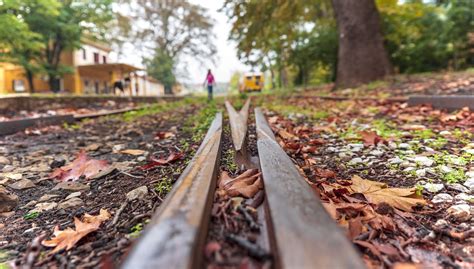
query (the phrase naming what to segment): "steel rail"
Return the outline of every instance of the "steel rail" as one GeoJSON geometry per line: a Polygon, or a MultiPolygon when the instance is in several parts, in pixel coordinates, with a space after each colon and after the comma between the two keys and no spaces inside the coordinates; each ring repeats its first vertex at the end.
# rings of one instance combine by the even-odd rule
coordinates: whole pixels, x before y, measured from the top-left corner
{"type": "Polygon", "coordinates": [[[122,267],[127,269],[148,268],[198,268],[202,261],[202,251],[207,233],[207,227],[209,222],[213,196],[215,188],[221,152],[222,131],[223,119],[222,114],[218,112],[203,141],[195,155],[176,183],[172,191],[154,215],[151,221],[125,261],[122,267]]]}
{"type": "Polygon", "coordinates": [[[0,122],[0,135],[6,135],[13,134],[17,132],[22,131],[28,128],[35,127],[39,127],[51,125],[60,125],[66,123],[71,124],[76,121],[80,121],[85,119],[102,117],[111,115],[120,114],[128,112],[140,110],[147,107],[138,107],[136,108],[131,108],[112,110],[107,111],[103,112],[78,115],[69,114],[41,117],[33,118],[29,118],[0,122]]]}
{"type": "Polygon", "coordinates": [[[331,218],[316,195],[299,173],[294,164],[279,145],[260,108],[255,108],[255,114],[257,129],[257,144],[261,170],[263,178],[268,211],[267,217],[274,241],[272,254],[276,257],[275,262],[277,268],[343,268],[352,269],[365,268],[364,264],[351,242],[346,238],[342,231],[331,218]]]}

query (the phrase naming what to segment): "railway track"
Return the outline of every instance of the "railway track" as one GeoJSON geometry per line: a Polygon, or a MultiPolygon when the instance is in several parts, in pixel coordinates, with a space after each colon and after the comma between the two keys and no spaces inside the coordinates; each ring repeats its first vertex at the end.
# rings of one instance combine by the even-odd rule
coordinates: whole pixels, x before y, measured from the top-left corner
{"type": "Polygon", "coordinates": [[[43,117],[29,118],[0,122],[0,135],[7,135],[22,131],[28,128],[35,127],[39,127],[51,125],[60,125],[65,123],[69,124],[86,119],[121,114],[128,112],[144,109],[144,107],[137,107],[135,108],[130,108],[111,110],[104,112],[95,113],[79,115],[68,114],[64,115],[59,115],[43,117]]]}
{"type": "Polygon", "coordinates": [[[200,268],[216,265],[226,269],[232,267],[232,262],[223,258],[217,261],[209,261],[209,252],[216,234],[224,237],[228,243],[219,245],[218,248],[238,246],[243,257],[252,259],[265,268],[365,268],[364,263],[357,252],[336,224],[326,212],[318,198],[299,173],[294,164],[279,145],[262,111],[258,107],[254,111],[255,122],[250,124],[256,128],[249,128],[250,101],[247,101],[239,113],[227,101],[226,106],[229,116],[230,132],[225,131],[227,125],[222,113],[217,113],[207,134],[195,155],[176,183],[172,191],[154,215],[144,232],[133,247],[122,266],[127,269],[144,268],[200,268]],[[263,178],[263,189],[252,197],[246,197],[245,202],[231,208],[237,199],[228,199],[226,195],[222,196],[221,184],[224,177],[220,170],[227,165],[221,153],[226,146],[232,150],[241,175],[253,173],[253,177],[263,178]],[[259,231],[257,238],[248,238],[244,235],[249,230],[259,231]],[[257,156],[251,156],[251,147],[256,147],[258,152],[257,156]],[[241,229],[237,222],[244,222],[246,228],[241,229]],[[224,221],[218,222],[216,216],[223,216],[224,221]],[[259,173],[253,172],[252,168],[257,168],[259,173]],[[232,141],[231,147],[224,143],[232,141]],[[225,215],[225,209],[232,214],[225,215]]]}

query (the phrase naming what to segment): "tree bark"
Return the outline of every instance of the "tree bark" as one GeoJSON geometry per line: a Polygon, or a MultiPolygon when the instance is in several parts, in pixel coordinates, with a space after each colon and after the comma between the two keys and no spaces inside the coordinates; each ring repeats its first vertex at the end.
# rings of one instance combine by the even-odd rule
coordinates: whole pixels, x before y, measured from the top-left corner
{"type": "Polygon", "coordinates": [[[30,70],[26,70],[26,74],[29,87],[29,92],[31,93],[35,93],[35,89],[34,85],[33,76],[34,76],[32,71],[30,70]]]}
{"type": "Polygon", "coordinates": [[[380,24],[380,17],[374,0],[332,0],[338,28],[339,36],[338,60],[336,80],[336,88],[342,88],[353,87],[376,80],[381,79],[392,72],[392,70],[388,55],[384,47],[380,24]]]}

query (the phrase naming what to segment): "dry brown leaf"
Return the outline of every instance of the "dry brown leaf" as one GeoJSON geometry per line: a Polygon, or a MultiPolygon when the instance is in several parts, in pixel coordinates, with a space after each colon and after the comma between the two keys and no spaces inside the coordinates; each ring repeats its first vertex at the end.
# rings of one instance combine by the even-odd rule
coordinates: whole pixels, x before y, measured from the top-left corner
{"type": "Polygon", "coordinates": [[[278,130],[278,135],[285,140],[298,140],[300,139],[296,136],[282,129],[278,130]]]}
{"type": "Polygon", "coordinates": [[[59,230],[59,226],[54,227],[54,235],[55,237],[50,240],[43,240],[42,245],[49,247],[55,247],[51,253],[56,253],[64,249],[69,250],[81,239],[90,233],[96,231],[100,226],[101,222],[90,222],[92,223],[82,222],[78,218],[74,218],[75,230],[68,228],[62,231],[59,230]]]}
{"type": "Polygon", "coordinates": [[[411,212],[413,206],[418,205],[425,205],[426,201],[416,195],[416,188],[388,188],[386,184],[378,182],[363,179],[356,175],[352,177],[352,185],[350,186],[350,190],[355,193],[360,193],[364,195],[368,201],[372,203],[377,204],[384,202],[395,208],[402,210],[411,212]]]}
{"type": "Polygon", "coordinates": [[[378,136],[376,132],[372,131],[363,131],[359,133],[361,136],[365,146],[367,146],[376,145],[380,143],[384,143],[385,141],[382,137],[378,136]]]}
{"type": "Polygon", "coordinates": [[[228,195],[233,197],[241,195],[247,198],[251,198],[264,186],[260,177],[261,173],[258,173],[258,169],[250,169],[235,178],[231,178],[226,171],[223,171],[218,185],[220,190],[224,190],[228,195]]]}
{"type": "Polygon", "coordinates": [[[87,179],[98,173],[103,170],[109,167],[106,160],[101,160],[89,159],[85,152],[81,151],[75,160],[69,164],[62,167],[58,168],[51,173],[50,178],[56,178],[63,181],[67,181],[71,180],[74,181],[78,179],[83,176],[87,179]]]}
{"type": "Polygon", "coordinates": [[[86,213],[83,218],[83,221],[88,223],[97,222],[101,222],[101,223],[109,219],[110,219],[111,215],[106,209],[100,209],[100,211],[99,215],[95,216],[90,215],[86,213]]]}
{"type": "Polygon", "coordinates": [[[107,220],[111,217],[110,213],[106,209],[101,209],[98,216],[94,216],[87,214],[84,215],[83,221],[82,221],[75,217],[74,219],[75,229],[67,228],[63,231],[59,230],[59,226],[56,226],[53,233],[54,237],[50,240],[43,240],[42,245],[49,247],[55,247],[51,253],[56,253],[64,249],[69,250],[80,240],[84,237],[90,233],[95,231],[99,229],[101,223],[107,220]]]}
{"type": "Polygon", "coordinates": [[[120,151],[121,153],[126,154],[132,155],[135,156],[139,156],[145,154],[146,151],[137,149],[128,149],[120,151]]]}

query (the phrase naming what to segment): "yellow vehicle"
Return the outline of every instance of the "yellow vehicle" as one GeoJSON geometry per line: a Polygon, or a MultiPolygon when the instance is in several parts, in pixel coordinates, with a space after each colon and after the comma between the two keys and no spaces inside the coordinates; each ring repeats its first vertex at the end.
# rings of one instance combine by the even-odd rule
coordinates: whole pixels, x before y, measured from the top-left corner
{"type": "Polygon", "coordinates": [[[259,72],[249,72],[251,73],[247,73],[241,78],[239,90],[241,92],[261,92],[264,86],[264,78],[263,73],[259,72]]]}

